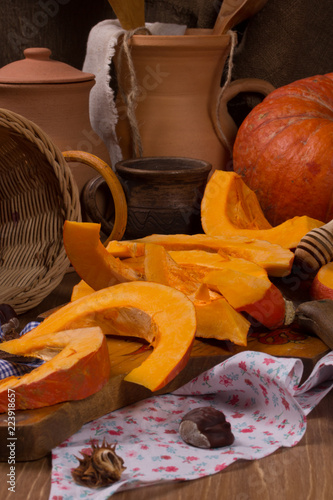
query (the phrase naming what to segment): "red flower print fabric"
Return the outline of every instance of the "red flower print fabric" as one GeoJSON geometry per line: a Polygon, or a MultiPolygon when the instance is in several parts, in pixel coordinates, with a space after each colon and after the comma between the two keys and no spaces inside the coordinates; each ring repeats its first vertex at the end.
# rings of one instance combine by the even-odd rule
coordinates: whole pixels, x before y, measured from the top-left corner
{"type": "Polygon", "coordinates": [[[302,438],[306,430],[306,416],[333,387],[333,353],[328,354],[318,362],[309,378],[300,386],[304,366],[299,359],[273,357],[259,352],[247,351],[236,355],[210,369],[173,393],[150,398],[118,410],[85,425],[73,436],[53,450],[52,465],[52,486],[49,500],[76,500],[81,498],[99,500],[105,500],[116,492],[165,481],[191,480],[220,472],[237,459],[254,460],[269,455],[279,448],[295,446],[302,438]],[[91,441],[101,444],[104,438],[110,443],[116,443],[116,453],[123,458],[126,469],[119,481],[110,486],[96,490],[77,485],[72,478],[70,470],[78,466],[78,457],[90,447],[91,441]],[[231,446],[212,449],[201,449],[185,444],[179,434],[179,425],[182,418],[188,411],[203,406],[211,406],[223,412],[231,426],[235,439],[231,446]]]}

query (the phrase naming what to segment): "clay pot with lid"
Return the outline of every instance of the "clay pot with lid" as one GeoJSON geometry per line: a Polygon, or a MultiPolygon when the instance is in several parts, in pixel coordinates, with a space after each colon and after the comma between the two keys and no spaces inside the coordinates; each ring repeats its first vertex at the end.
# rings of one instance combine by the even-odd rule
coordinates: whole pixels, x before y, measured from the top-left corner
{"type": "MultiPolygon", "coordinates": [[[[69,65],[52,59],[50,50],[46,48],[29,48],[24,50],[24,59],[8,64],[0,69],[0,107],[13,111],[32,121],[48,134],[61,151],[74,150],[79,150],[94,154],[110,165],[110,156],[104,143],[101,139],[92,129],[89,116],[89,93],[95,82],[95,78],[93,74],[83,72],[69,65]]],[[[72,171],[80,191],[86,182],[97,174],[93,170],[86,166],[79,164],[71,164],[72,171]]]]}

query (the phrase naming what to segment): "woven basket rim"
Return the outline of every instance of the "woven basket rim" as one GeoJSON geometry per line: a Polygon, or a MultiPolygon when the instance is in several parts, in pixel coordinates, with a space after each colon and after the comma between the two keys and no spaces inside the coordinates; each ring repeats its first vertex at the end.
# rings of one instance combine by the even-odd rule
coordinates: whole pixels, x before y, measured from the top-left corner
{"type": "MultiPolygon", "coordinates": [[[[59,209],[54,218],[58,225],[67,220],[81,221],[81,208],[78,188],[70,168],[62,153],[50,137],[35,123],[21,115],[0,107],[0,146],[1,144],[1,132],[8,131],[10,139],[14,137],[17,142],[22,138],[22,145],[30,147],[47,163],[53,173],[59,200],[59,209]],[[61,208],[61,216],[59,214],[61,208]]],[[[52,265],[46,268],[43,276],[43,268],[40,272],[41,276],[35,284],[31,281],[28,285],[22,287],[6,282],[6,286],[1,281],[1,272],[7,271],[5,262],[0,262],[0,302],[9,303],[19,315],[23,313],[37,305],[58,286],[70,264],[61,238],[55,241],[55,249],[52,255],[52,265]]],[[[5,225],[1,212],[0,217],[0,240],[4,249],[7,242],[3,238],[6,230],[6,238],[11,228],[5,225]]],[[[22,269],[22,273],[34,275],[34,268],[29,269],[22,269]]],[[[44,224],[52,224],[48,217],[42,218],[44,224]]],[[[14,220],[13,229],[14,234],[16,226],[14,220]]],[[[6,156],[0,159],[5,162],[6,156]]],[[[8,168],[6,162],[4,168],[8,168]]],[[[0,175],[0,183],[3,182],[0,175]]],[[[21,170],[25,167],[20,166],[21,170]]]]}

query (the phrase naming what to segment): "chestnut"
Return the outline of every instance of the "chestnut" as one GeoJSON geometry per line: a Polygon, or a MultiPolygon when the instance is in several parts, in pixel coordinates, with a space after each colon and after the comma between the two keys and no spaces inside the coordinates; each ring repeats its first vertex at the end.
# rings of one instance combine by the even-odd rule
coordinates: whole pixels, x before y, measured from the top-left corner
{"type": "Polygon", "coordinates": [[[212,407],[199,407],[188,412],[182,419],[179,427],[179,431],[182,438],[187,444],[201,448],[216,448],[231,445],[234,441],[234,436],[232,432],[230,423],[226,421],[225,416],[222,412],[212,407]]]}

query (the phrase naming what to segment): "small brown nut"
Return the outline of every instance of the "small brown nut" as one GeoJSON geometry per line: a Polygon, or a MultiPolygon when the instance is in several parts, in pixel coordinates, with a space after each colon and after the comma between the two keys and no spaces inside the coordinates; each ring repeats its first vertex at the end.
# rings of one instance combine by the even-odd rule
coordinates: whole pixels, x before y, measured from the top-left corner
{"type": "Polygon", "coordinates": [[[202,407],[189,411],[182,419],[179,429],[180,435],[185,442],[190,445],[202,448],[216,448],[231,445],[234,441],[234,436],[232,432],[230,423],[226,421],[224,414],[212,407],[202,407]]]}

